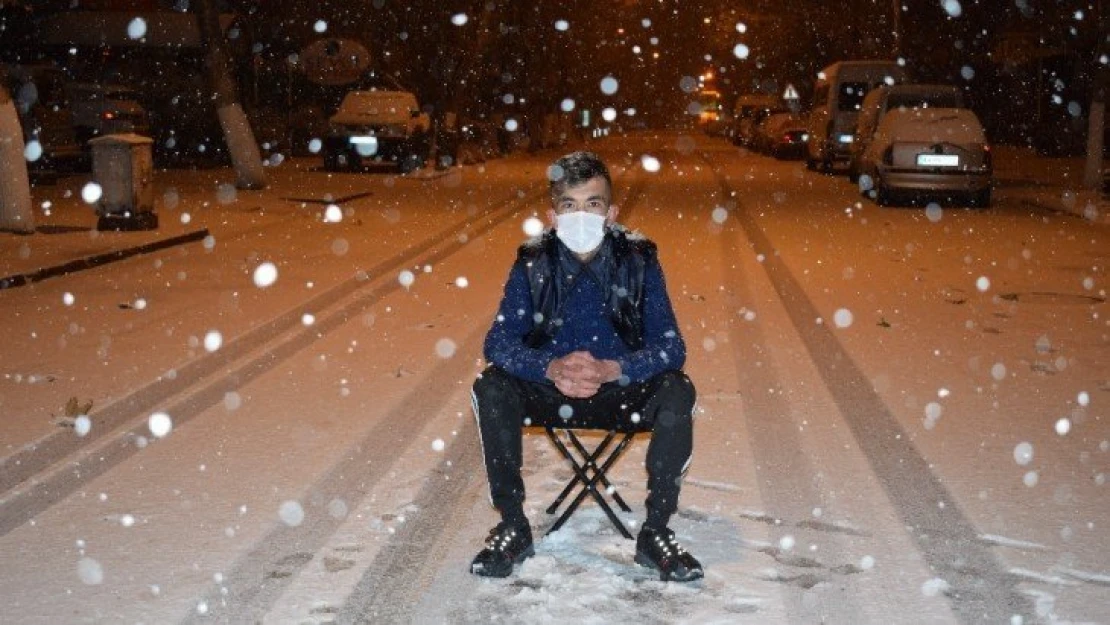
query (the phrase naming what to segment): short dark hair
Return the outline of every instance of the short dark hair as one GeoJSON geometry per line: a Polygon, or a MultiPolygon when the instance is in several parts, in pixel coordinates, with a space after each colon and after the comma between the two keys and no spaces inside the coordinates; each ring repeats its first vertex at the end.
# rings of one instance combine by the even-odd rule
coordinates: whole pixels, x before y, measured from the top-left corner
{"type": "Polygon", "coordinates": [[[586,151],[577,151],[563,156],[557,160],[548,168],[549,188],[551,197],[558,197],[566,188],[577,186],[597,177],[603,177],[611,191],[612,183],[610,174],[604,162],[594,153],[586,151]]]}

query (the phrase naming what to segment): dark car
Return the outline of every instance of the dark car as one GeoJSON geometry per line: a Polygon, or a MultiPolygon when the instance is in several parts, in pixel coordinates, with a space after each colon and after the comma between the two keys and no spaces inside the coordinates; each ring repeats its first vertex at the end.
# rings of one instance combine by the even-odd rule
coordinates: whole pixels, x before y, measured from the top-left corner
{"type": "Polygon", "coordinates": [[[788,112],[774,115],[767,119],[762,126],[761,135],[761,141],[765,153],[782,160],[799,160],[804,158],[808,136],[805,120],[799,116],[788,112]]]}

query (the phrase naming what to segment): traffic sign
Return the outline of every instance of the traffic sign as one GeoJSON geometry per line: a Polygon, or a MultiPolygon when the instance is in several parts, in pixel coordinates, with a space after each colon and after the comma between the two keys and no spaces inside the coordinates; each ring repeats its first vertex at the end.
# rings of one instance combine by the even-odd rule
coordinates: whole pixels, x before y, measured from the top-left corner
{"type": "Polygon", "coordinates": [[[792,84],[788,83],[782,96],[784,100],[796,100],[800,99],[800,95],[796,89],[792,84]]]}

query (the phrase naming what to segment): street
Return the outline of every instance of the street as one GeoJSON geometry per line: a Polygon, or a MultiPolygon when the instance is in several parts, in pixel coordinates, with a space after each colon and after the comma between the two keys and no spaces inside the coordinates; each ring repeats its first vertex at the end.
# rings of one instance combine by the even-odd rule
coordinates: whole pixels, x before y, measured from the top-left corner
{"type": "MultiPolygon", "coordinates": [[[[537,554],[504,581],[471,577],[467,566],[498,517],[489,504],[469,388],[484,366],[481,347],[529,216],[546,220],[546,168],[559,152],[525,154],[423,176],[323,172],[318,158],[293,159],[270,172],[277,188],[262,202],[246,191],[229,198],[218,171],[170,172],[160,191],[160,218],[170,228],[209,229],[208,238],[0,292],[0,312],[7,320],[0,381],[0,570],[5,622],[530,623],[1106,623],[1110,613],[1107,472],[1110,461],[1110,310],[1106,306],[1110,232],[1105,224],[1033,208],[1000,190],[991,207],[878,207],[845,179],[754,154],[700,134],[642,132],[591,143],[610,165],[621,222],[655,240],[688,350],[686,370],[698,389],[694,454],[673,528],[707,568],[703,582],[667,585],[633,562],[633,547],[588,500],[564,528],[536,542],[537,554]],[[68,399],[92,408],[67,415],[68,399]]],[[[554,520],[543,511],[572,473],[540,430],[525,436],[527,511],[538,540],[554,520]]],[[[635,512],[621,516],[632,525],[643,518],[645,441],[641,437],[611,476],[635,512]]],[[[64,205],[67,182],[37,191],[64,205]]]]}

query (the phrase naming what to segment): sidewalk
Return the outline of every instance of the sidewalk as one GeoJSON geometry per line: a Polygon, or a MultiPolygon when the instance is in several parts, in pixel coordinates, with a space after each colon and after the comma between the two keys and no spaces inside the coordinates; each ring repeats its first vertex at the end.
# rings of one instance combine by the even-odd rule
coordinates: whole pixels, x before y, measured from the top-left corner
{"type": "MultiPolygon", "coordinates": [[[[234,181],[234,173],[226,168],[198,172],[158,171],[154,183],[155,209],[160,224],[154,230],[122,232],[96,230],[97,216],[93,206],[81,199],[82,188],[93,179],[91,173],[82,173],[32,185],[32,199],[36,231],[32,234],[0,233],[0,291],[55,276],[175,245],[203,240],[208,234],[202,218],[194,218],[191,212],[212,203],[213,191],[206,182],[218,187],[220,180],[234,181]]],[[[239,201],[269,202],[277,196],[273,189],[243,195],[239,201]]]]}
{"type": "MultiPolygon", "coordinates": [[[[994,146],[995,198],[1000,199],[1005,198],[1045,210],[1075,214],[1096,223],[1110,224],[1110,202],[1100,192],[1081,189],[1086,159],[1082,157],[1064,158],[1050,158],[1039,156],[1030,149],[1010,146],[994,146]]],[[[1104,160],[1103,169],[1110,168],[1110,163],[1104,160]]]]}
{"type": "MultiPolygon", "coordinates": [[[[82,188],[92,180],[92,173],[82,173],[32,185],[32,196],[36,233],[28,235],[0,231],[0,294],[6,289],[172,246],[203,241],[212,231],[255,227],[270,215],[277,217],[305,205],[319,211],[331,199],[340,204],[344,199],[362,196],[371,185],[355,176],[335,180],[326,191],[320,188],[317,174],[318,158],[288,159],[283,165],[267,170],[269,186],[265,189],[244,191],[234,188],[235,172],[229,167],[194,170],[156,170],[154,178],[154,208],[160,222],[155,230],[122,232],[96,230],[97,216],[93,207],[81,199],[82,188]]],[[[437,178],[443,172],[429,171],[407,177],[422,180],[437,178]]]]}

